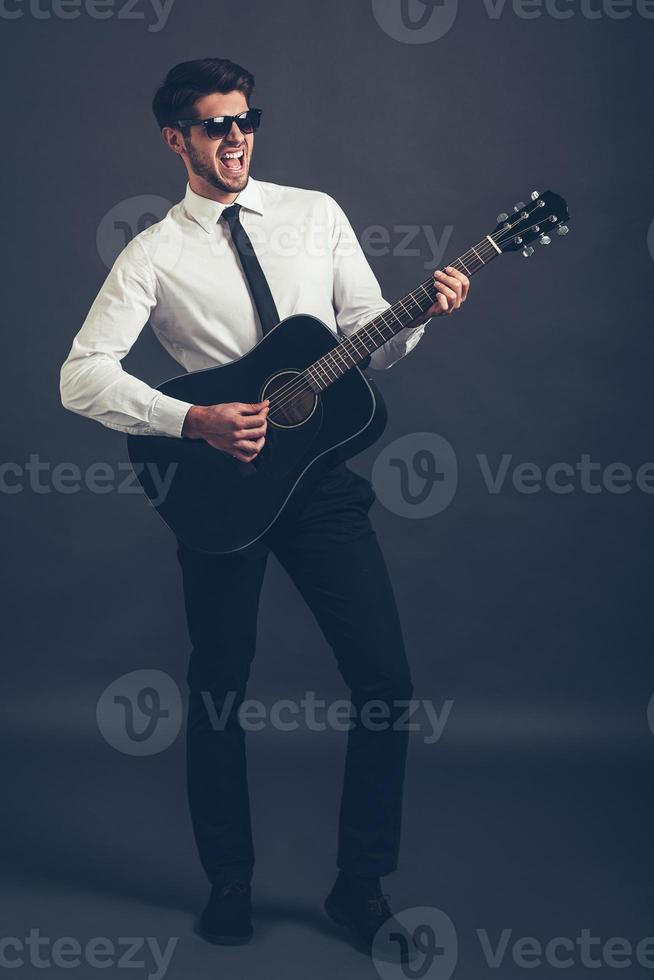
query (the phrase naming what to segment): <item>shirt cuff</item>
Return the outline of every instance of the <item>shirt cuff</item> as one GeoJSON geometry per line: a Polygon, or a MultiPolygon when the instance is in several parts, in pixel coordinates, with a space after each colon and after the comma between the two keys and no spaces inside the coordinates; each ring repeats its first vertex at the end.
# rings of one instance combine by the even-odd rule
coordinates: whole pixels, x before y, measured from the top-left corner
{"type": "Polygon", "coordinates": [[[432,316],[421,324],[413,327],[404,328],[397,337],[401,336],[403,342],[406,348],[407,353],[415,346],[424,333],[426,326],[431,322],[432,316]]]}
{"type": "Polygon", "coordinates": [[[428,321],[417,326],[402,328],[398,333],[374,352],[371,359],[371,367],[377,370],[387,370],[410,352],[418,343],[424,333],[428,321]]]}
{"type": "Polygon", "coordinates": [[[193,405],[160,393],[153,407],[151,425],[154,430],[164,435],[176,438],[181,438],[184,421],[187,413],[193,405]]]}

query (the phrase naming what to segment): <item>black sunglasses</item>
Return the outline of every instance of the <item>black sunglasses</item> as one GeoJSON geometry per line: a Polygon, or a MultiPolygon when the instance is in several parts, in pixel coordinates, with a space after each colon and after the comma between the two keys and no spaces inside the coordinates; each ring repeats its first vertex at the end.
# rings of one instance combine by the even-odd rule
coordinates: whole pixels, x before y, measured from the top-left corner
{"type": "Polygon", "coordinates": [[[255,108],[251,108],[237,115],[218,116],[200,120],[191,119],[183,120],[178,120],[176,125],[181,128],[189,126],[204,126],[207,136],[211,139],[220,139],[226,136],[230,131],[235,121],[243,134],[249,134],[259,128],[262,110],[255,108]]]}

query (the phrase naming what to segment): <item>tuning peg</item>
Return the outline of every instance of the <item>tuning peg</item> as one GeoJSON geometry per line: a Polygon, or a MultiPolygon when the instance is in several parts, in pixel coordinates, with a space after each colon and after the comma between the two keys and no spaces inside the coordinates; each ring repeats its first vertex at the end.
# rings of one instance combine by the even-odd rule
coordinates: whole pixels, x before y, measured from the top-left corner
{"type": "Polygon", "coordinates": [[[533,255],[535,250],[532,246],[526,246],[522,251],[522,255],[527,258],[532,256],[533,255]]]}
{"type": "Polygon", "coordinates": [[[546,234],[542,234],[539,239],[539,243],[543,246],[549,245],[551,242],[551,238],[547,235],[546,234]]]}
{"type": "Polygon", "coordinates": [[[508,219],[508,214],[503,212],[497,215],[497,222],[500,223],[506,222],[508,219]]]}
{"type": "Polygon", "coordinates": [[[540,197],[540,193],[537,191],[533,191],[530,196],[532,201],[536,200],[540,197]]]}
{"type": "Polygon", "coordinates": [[[518,202],[514,207],[514,212],[518,212],[522,211],[525,207],[525,202],[518,202]]]}
{"type": "Polygon", "coordinates": [[[563,236],[568,234],[569,232],[569,228],[566,224],[561,224],[557,229],[557,234],[563,236]]]}

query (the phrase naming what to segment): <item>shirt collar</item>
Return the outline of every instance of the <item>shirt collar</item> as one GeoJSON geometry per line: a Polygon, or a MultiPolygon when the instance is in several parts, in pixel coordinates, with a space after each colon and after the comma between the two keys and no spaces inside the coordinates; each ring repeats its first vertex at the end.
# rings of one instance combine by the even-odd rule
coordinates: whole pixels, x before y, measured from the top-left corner
{"type": "MultiPolygon", "coordinates": [[[[194,192],[188,183],[183,204],[185,209],[190,215],[207,233],[211,233],[221,216],[224,209],[228,206],[201,196],[194,192]]],[[[259,183],[249,176],[246,186],[237,196],[235,203],[240,205],[245,209],[264,215],[261,189],[259,183]]]]}

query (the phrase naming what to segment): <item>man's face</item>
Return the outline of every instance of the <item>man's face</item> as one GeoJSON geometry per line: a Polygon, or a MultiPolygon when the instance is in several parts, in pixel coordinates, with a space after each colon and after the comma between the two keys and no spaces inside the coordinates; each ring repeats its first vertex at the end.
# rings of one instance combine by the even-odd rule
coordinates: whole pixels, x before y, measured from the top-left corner
{"type": "MultiPolygon", "coordinates": [[[[254,133],[244,135],[234,121],[230,131],[223,139],[214,140],[209,138],[203,126],[190,126],[189,135],[184,139],[185,159],[189,172],[213,189],[228,195],[239,193],[247,184],[254,141],[254,133]],[[236,157],[226,158],[226,154],[236,153],[236,157]]],[[[226,94],[216,93],[204,96],[195,103],[195,116],[200,119],[218,116],[236,115],[249,109],[245,96],[237,90],[226,94]]]]}

